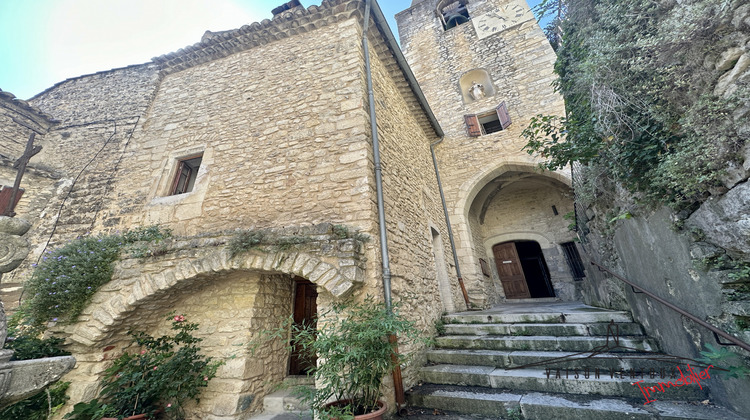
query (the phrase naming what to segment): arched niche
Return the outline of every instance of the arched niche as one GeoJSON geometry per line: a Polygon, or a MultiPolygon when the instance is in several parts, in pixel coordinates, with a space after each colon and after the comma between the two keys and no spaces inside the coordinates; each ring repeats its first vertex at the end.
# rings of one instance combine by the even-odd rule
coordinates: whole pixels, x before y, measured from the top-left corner
{"type": "Polygon", "coordinates": [[[470,103],[487,97],[494,96],[496,92],[493,83],[489,74],[485,69],[474,69],[464,74],[459,81],[459,85],[464,103],[470,103]]]}

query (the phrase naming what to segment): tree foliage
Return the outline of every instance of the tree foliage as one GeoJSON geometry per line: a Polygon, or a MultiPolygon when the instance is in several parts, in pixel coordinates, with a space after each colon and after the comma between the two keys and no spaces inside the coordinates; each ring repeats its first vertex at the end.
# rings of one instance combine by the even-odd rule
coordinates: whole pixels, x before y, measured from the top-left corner
{"type": "MultiPolygon", "coordinates": [[[[566,104],[566,118],[537,116],[523,134],[528,141],[526,149],[547,159],[546,168],[557,169],[573,162],[599,166],[613,179],[650,202],[680,205],[706,200],[710,190],[721,187],[721,176],[728,163],[738,159],[738,152],[746,140],[737,132],[738,122],[746,109],[750,91],[747,84],[739,84],[727,92],[714,92],[718,79],[726,70],[715,65],[722,53],[734,45],[738,29],[731,23],[739,0],[654,1],[650,0],[566,0],[567,12],[561,26],[563,40],[558,52],[556,71],[560,77],[556,87],[563,94],[566,104]]],[[[557,3],[552,0],[546,0],[539,6],[557,3]]]]}

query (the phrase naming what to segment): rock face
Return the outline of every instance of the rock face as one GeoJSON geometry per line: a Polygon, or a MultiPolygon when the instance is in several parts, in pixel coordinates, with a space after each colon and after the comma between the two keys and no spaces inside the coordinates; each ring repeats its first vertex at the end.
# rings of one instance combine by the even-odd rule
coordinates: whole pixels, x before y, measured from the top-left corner
{"type": "Polygon", "coordinates": [[[731,253],[739,254],[746,257],[750,255],[750,215],[747,210],[750,206],[750,185],[746,182],[737,186],[720,198],[708,201],[701,206],[688,220],[690,224],[700,229],[705,233],[707,241],[722,247],[731,253]]]}

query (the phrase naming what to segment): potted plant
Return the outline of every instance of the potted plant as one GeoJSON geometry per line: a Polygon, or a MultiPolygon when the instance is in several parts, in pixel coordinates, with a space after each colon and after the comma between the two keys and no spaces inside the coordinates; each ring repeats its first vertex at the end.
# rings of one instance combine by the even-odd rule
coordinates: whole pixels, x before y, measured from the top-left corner
{"type": "Polygon", "coordinates": [[[143,332],[128,332],[137,346],[137,351],[123,353],[105,371],[99,398],[85,403],[76,404],[73,411],[65,416],[66,419],[83,420],[94,420],[115,418],[133,420],[153,418],[161,411],[169,419],[180,419],[184,417],[182,406],[184,402],[191,400],[198,401],[200,392],[216,374],[217,369],[222,363],[200,354],[199,343],[203,340],[193,336],[192,332],[198,329],[198,324],[187,321],[184,315],[168,316],[171,321],[174,334],[155,338],[143,332]]]}
{"type": "Polygon", "coordinates": [[[362,303],[347,302],[335,303],[318,318],[317,327],[310,325],[292,325],[291,346],[307,350],[321,360],[313,374],[316,385],[314,390],[309,388],[301,390],[303,400],[309,403],[318,418],[339,420],[352,419],[381,419],[386,409],[385,403],[380,400],[382,379],[404,361],[404,355],[395,353],[394,346],[388,339],[389,335],[398,335],[404,343],[418,341],[418,331],[414,323],[403,318],[394,306],[393,311],[388,311],[384,304],[367,297],[362,303]]]}

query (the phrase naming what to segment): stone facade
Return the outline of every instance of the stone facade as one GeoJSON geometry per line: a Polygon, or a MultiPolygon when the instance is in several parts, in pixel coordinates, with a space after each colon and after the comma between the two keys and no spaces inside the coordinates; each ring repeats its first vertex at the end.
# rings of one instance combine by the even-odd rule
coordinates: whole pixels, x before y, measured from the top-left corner
{"type": "Polygon", "coordinates": [[[439,169],[454,232],[461,270],[464,276],[472,303],[482,306],[503,301],[506,295],[500,282],[492,249],[495,244],[511,241],[536,241],[542,248],[556,297],[567,300],[578,298],[580,294],[564,258],[560,245],[575,238],[563,216],[573,210],[569,171],[541,172],[538,168],[540,161],[523,151],[525,140],[520,136],[531,117],[538,114],[564,115],[564,104],[551,85],[555,78],[553,67],[556,56],[525,3],[507,0],[467,1],[466,8],[472,20],[445,30],[440,17],[442,7],[451,2],[432,0],[412,1],[412,7],[397,14],[402,49],[445,133],[445,139],[436,149],[439,169]],[[512,123],[504,130],[478,136],[469,136],[465,115],[481,115],[494,112],[502,101],[506,104],[512,123]],[[490,17],[512,11],[524,17],[504,30],[499,24],[485,25],[490,17]],[[467,91],[474,82],[483,83],[485,96],[474,101],[467,91]],[[488,262],[489,276],[481,274],[480,258],[488,262]]]}
{"type": "MultiPolygon", "coordinates": [[[[310,8],[294,7],[268,20],[220,33],[207,32],[199,43],[142,64],[66,80],[39,94],[30,102],[60,122],[40,140],[44,151],[33,158],[27,178],[29,187],[19,210],[35,223],[27,237],[34,247],[26,262],[4,279],[19,288],[34,263],[47,250],[82,235],[120,231],[155,224],[172,230],[175,235],[156,255],[139,260],[125,257],[117,264],[113,280],[98,291],[75,325],[55,327],[66,339],[79,364],[69,375],[71,403],[94,397],[105,362],[127,348],[127,330],[134,326],[156,335],[167,329],[166,314],[177,311],[200,323],[206,354],[227,361],[190,414],[200,419],[238,419],[260,410],[263,397],[287,375],[288,355],[282,342],[269,342],[251,353],[247,344],[292,311],[295,280],[303,278],[317,285],[319,313],[339,299],[383,295],[374,160],[363,44],[364,0],[331,0],[310,8]],[[262,231],[271,235],[311,239],[287,248],[267,246],[233,256],[226,246],[240,230],[262,231]],[[200,158],[186,192],[173,195],[179,173],[200,158]],[[338,237],[333,225],[342,225],[372,239],[338,237]]],[[[417,85],[390,33],[375,14],[367,35],[379,142],[393,297],[404,304],[404,312],[429,336],[442,313],[467,309],[458,285],[431,150],[434,143],[456,245],[472,305],[485,306],[506,299],[492,250],[497,243],[537,242],[557,299],[572,300],[580,295],[559,245],[573,239],[563,215],[573,210],[567,172],[541,173],[536,168],[539,162],[524,152],[521,132],[533,114],[563,114],[562,99],[551,90],[553,53],[533,17],[496,34],[469,22],[444,31],[436,12],[437,0],[423,0],[398,15],[403,47],[421,88],[417,85]],[[513,123],[499,132],[469,137],[464,115],[493,111],[504,101],[513,123]],[[483,94],[468,94],[476,78],[483,83],[483,94]],[[480,258],[488,262],[486,275],[481,271],[480,258]]],[[[470,1],[468,11],[479,23],[506,1],[470,1]]],[[[11,119],[3,119],[3,134],[21,140],[23,132],[11,119]]],[[[403,373],[406,387],[417,382],[416,370],[408,366],[403,373]]],[[[402,348],[417,355],[412,365],[421,365],[420,348],[402,348]]],[[[384,393],[392,408],[392,393],[384,393]]]]}
{"type": "Polygon", "coordinates": [[[117,264],[112,282],[101,288],[75,324],[58,328],[58,333],[64,334],[78,362],[75,370],[65,378],[72,382],[69,394],[74,401],[86,400],[96,396],[99,375],[106,366],[102,361],[111,359],[126,348],[129,341],[125,331],[134,327],[156,335],[166,334],[168,313],[177,312],[202,325],[197,335],[205,340],[201,345],[205,354],[226,362],[201,397],[202,403],[191,410],[195,418],[233,418],[244,413],[256,411],[262,406],[262,398],[285,378],[288,355],[284,341],[262,339],[261,332],[279,327],[281,320],[291,316],[294,278],[306,278],[318,285],[322,296],[319,303],[323,308],[331,300],[352,294],[364,280],[363,246],[358,240],[333,237],[330,224],[306,228],[265,230],[265,234],[304,235],[312,241],[283,251],[273,247],[263,247],[234,255],[226,248],[233,234],[206,235],[173,239],[164,244],[158,256],[147,259],[125,258],[117,264]]]}

